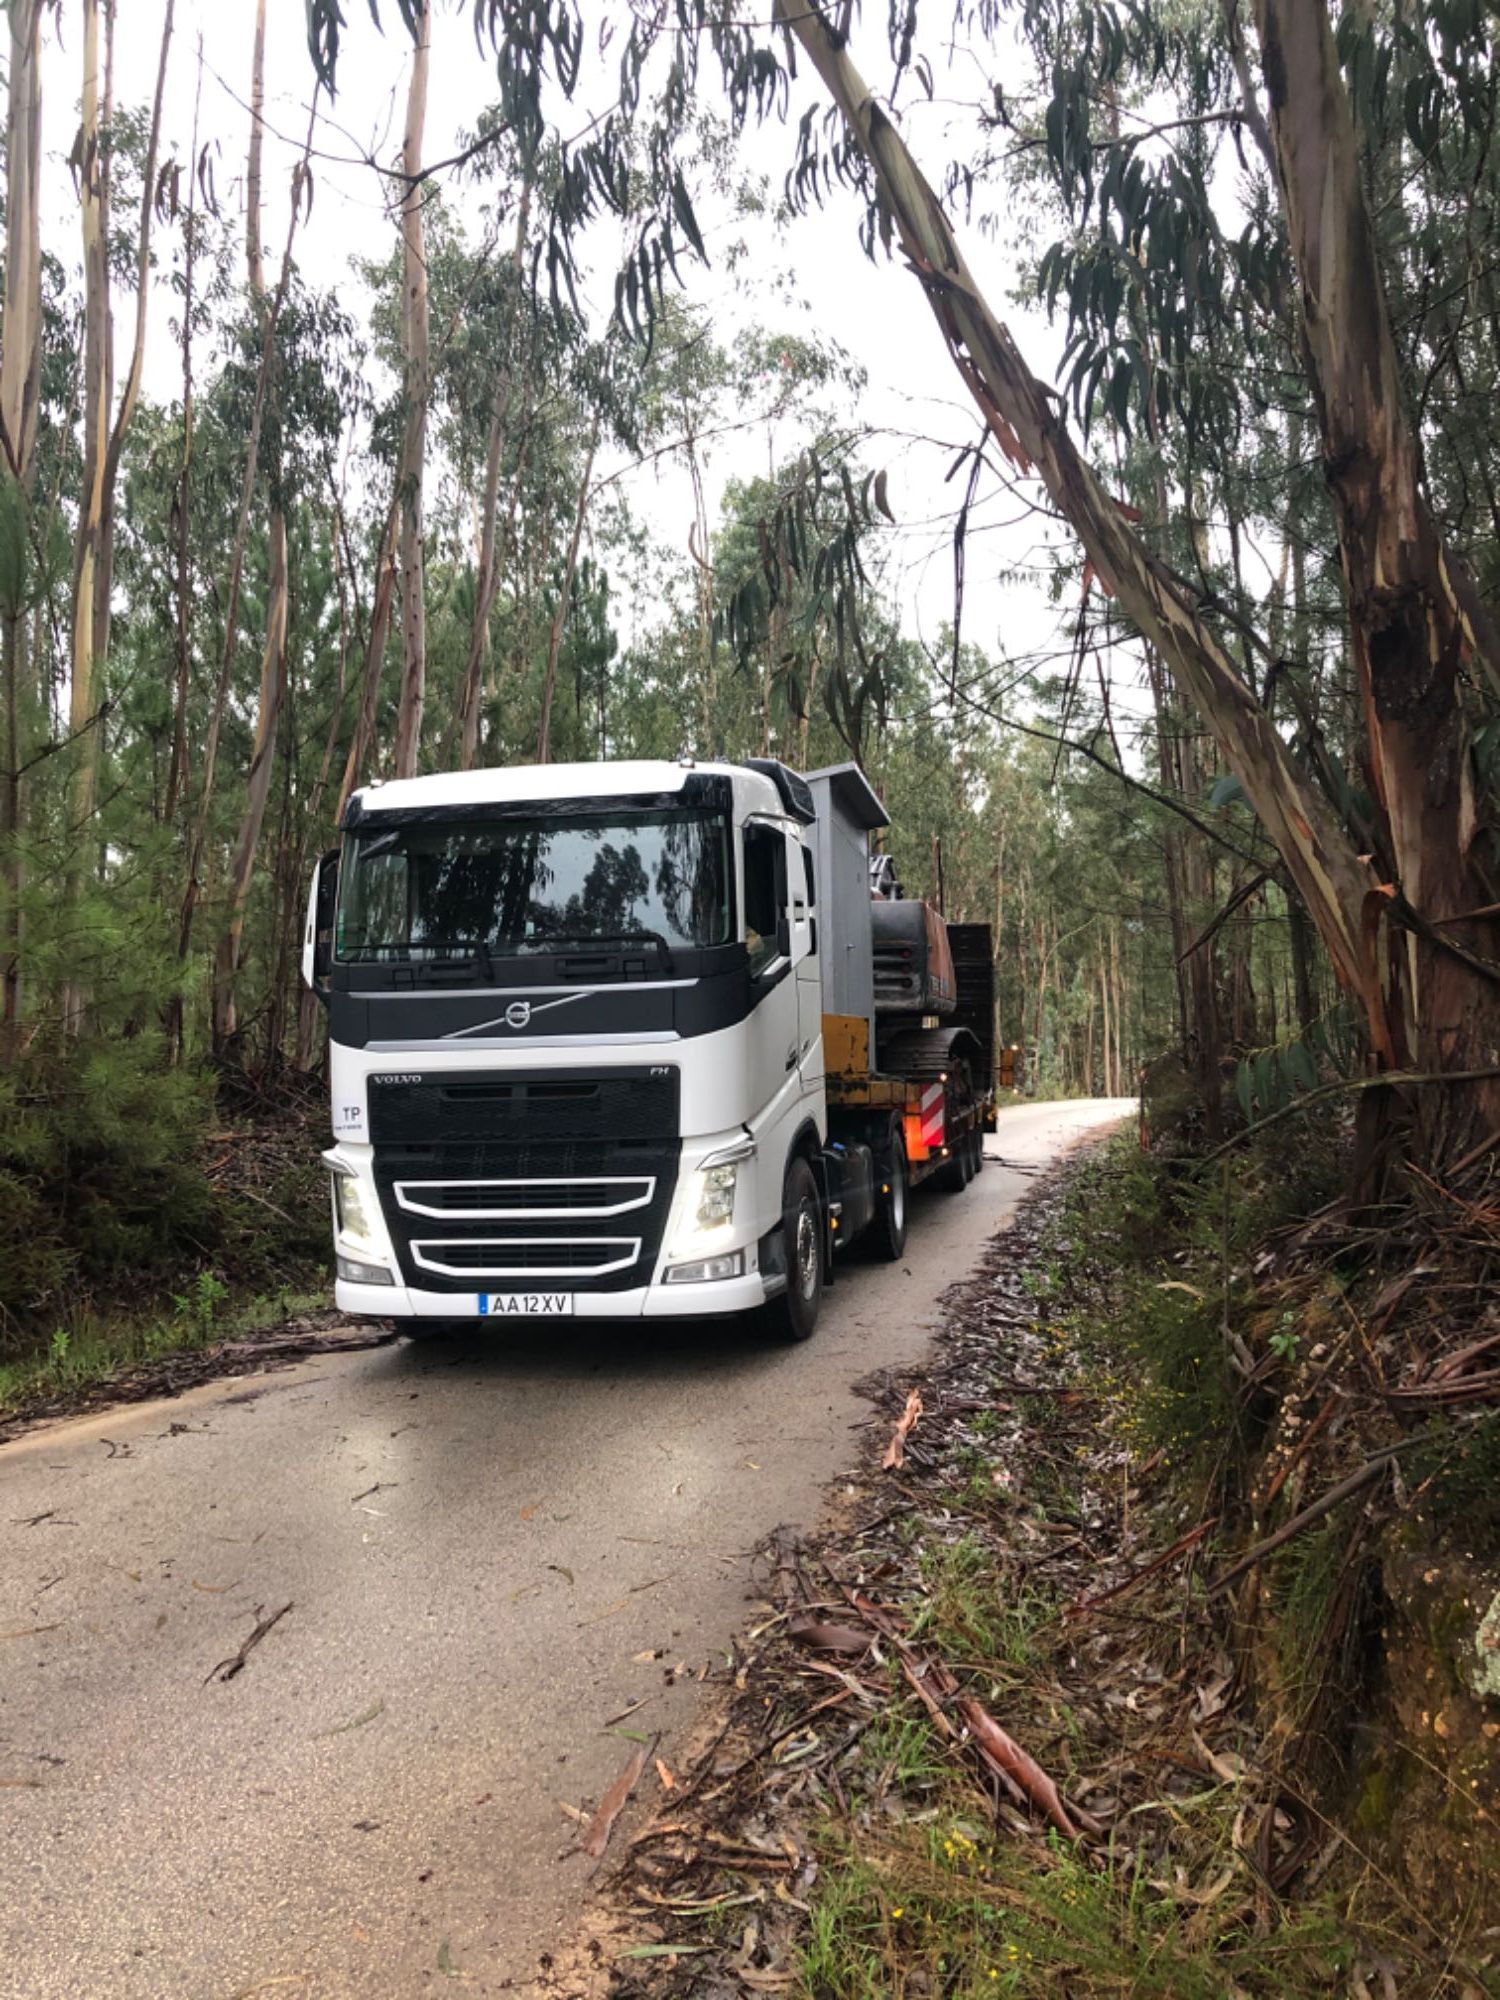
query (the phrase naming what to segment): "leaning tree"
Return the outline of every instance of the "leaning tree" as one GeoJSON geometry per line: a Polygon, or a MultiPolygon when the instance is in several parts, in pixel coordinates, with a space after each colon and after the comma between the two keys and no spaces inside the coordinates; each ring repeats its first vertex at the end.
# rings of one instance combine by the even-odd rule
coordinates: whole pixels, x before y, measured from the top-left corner
{"type": "MultiPolygon", "coordinates": [[[[1294,749],[1200,589],[1156,550],[1080,447],[1061,398],[1034,375],[970,269],[940,198],[914,158],[892,109],[894,82],[877,95],[854,66],[850,0],[774,0],[771,29],[714,0],[677,0],[650,18],[625,12],[617,105],[563,150],[563,173],[537,233],[554,296],[572,291],[575,247],[588,223],[609,211],[626,219],[631,243],[615,287],[619,316],[645,331],[682,254],[706,255],[675,144],[694,90],[722,88],[735,123],[786,115],[796,58],[809,62],[831,100],[829,117],[803,116],[787,181],[794,203],[827,198],[840,183],[862,199],[865,247],[895,249],[928,300],[954,366],[998,447],[1071,525],[1091,567],[1201,719],[1278,852],[1363,1023],[1373,1061],[1370,1132],[1395,1137],[1423,1164],[1449,1171],[1500,1136],[1500,969],[1493,943],[1498,904],[1487,795],[1476,766],[1476,736],[1500,691],[1500,645],[1483,594],[1432,501],[1412,383],[1402,368],[1370,198],[1372,123],[1356,119],[1350,93],[1377,80],[1419,131],[1456,107],[1464,131],[1484,130],[1473,186],[1494,189],[1487,143],[1495,112],[1488,18],[1480,0],[1431,0],[1421,9],[1353,8],[1336,34],[1323,0],[1225,0],[1211,26],[1223,59],[1198,80],[1213,95],[1199,116],[1233,122],[1261,151],[1269,200],[1262,233],[1282,257],[1295,293],[1300,371],[1316,426],[1345,594],[1344,655],[1358,688],[1368,800],[1338,795],[1294,749]]],[[[1186,60],[1193,9],[1098,0],[973,0],[961,17],[992,48],[1013,29],[1058,51],[1041,136],[1064,184],[1097,164],[1114,172],[1089,194],[1102,228],[1121,227],[1147,252],[1146,209],[1174,211],[1180,269],[1196,257],[1205,220],[1185,190],[1103,145],[1123,72],[1144,63],[1169,92],[1186,60]]],[[[503,122],[526,148],[541,144],[551,102],[577,93],[586,55],[583,11],[575,0],[474,0],[475,30],[496,55],[503,122]]],[[[339,0],[308,0],[310,46],[322,78],[333,82],[343,21],[339,0]]],[[[896,0],[889,13],[892,69],[933,82],[916,48],[916,0],[896,0]]],[[[1137,371],[1154,397],[1172,354],[1140,354],[1137,371]]],[[[394,0],[410,27],[422,16],[420,0],[394,0]]],[[[1414,173],[1438,155],[1436,130],[1414,173]]]]}

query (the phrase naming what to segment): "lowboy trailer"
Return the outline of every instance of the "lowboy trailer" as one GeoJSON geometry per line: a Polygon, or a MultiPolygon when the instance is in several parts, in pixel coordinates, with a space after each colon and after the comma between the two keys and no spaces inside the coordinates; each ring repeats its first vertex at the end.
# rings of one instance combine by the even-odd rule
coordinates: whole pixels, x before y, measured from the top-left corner
{"type": "Polygon", "coordinates": [[[927,1180],[956,1193],[980,1170],[983,1132],[994,1125],[993,961],[988,926],[947,924],[927,903],[903,896],[887,855],[870,856],[869,838],[889,817],[855,765],[800,775],[769,759],[734,765],[683,760],[512,768],[373,784],[350,797],[339,848],[319,862],[309,899],[302,970],[329,1012],[333,1143],[329,1151],[339,1307],[427,1333],[473,1318],[761,1315],[783,1338],[808,1338],[843,1254],[858,1241],[891,1260],[904,1250],[910,1189],[927,1180]]]}

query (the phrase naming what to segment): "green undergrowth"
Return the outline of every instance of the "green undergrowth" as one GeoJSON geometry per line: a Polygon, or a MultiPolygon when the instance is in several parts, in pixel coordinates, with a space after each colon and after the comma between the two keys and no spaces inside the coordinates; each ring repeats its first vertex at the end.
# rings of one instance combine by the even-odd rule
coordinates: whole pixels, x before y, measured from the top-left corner
{"type": "Polygon", "coordinates": [[[126,1039],[89,1038],[26,1050],[0,1079],[0,1407],[10,1408],[83,1388],[118,1370],[270,1323],[324,1280],[328,1259],[327,1199],[315,1121],[321,1108],[304,1079],[289,1079],[273,1098],[250,1096],[244,1079],[169,1061],[159,1033],[142,1031],[126,1039]]]}
{"type": "MultiPolygon", "coordinates": [[[[1268,1339],[1250,1270],[1266,1234],[1326,1201],[1338,1163],[1308,1144],[1194,1171],[1143,1153],[1132,1132],[1078,1167],[1018,1286],[1037,1312],[1032,1336],[1044,1367],[1010,1417],[981,1412],[938,1476],[941,1530],[929,1505],[912,1583],[899,1591],[909,1642],[940,1660],[1058,1779],[1107,1767],[1112,1755],[1090,1667],[1111,1627],[1069,1622],[1083,1576],[1003,1552],[1031,1547],[1017,1522],[1037,1522],[1061,1550],[1072,1531],[1089,1538],[1102,1465],[1119,1466],[1121,1444],[1163,1524],[1150,1545],[1163,1545],[1245,1481],[1264,1419],[1231,1361],[1236,1345],[1265,1354],[1268,1339]]],[[[1383,1934],[1378,1880],[1355,1861],[1294,1901],[1280,1903],[1257,1884],[1239,1823],[1253,1808],[1211,1774],[1124,1810],[1104,1847],[1020,1838],[995,1826],[934,1725],[892,1670],[890,1712],[869,1730],[842,1809],[817,1828],[818,1876],[797,1975],[801,2000],[972,2000],[987,1993],[1092,2000],[1303,2000],[1345,1990],[1383,1934]]],[[[1292,1695],[1311,1677],[1341,1552],[1334,1525],[1286,1551],[1267,1581],[1288,1602],[1280,1675],[1292,1695]]],[[[1161,1757],[1159,1787],[1192,1743],[1163,1724],[1121,1757],[1161,1757]]],[[[1144,1607],[1142,1659],[1155,1627],[1189,1614],[1174,1582],[1161,1604],[1144,1607]]]]}
{"type": "Polygon", "coordinates": [[[328,1305],[329,1291],[287,1289],[258,1294],[237,1293],[205,1270],[161,1309],[99,1316],[84,1310],[69,1324],[60,1324],[43,1348],[0,1364],[0,1416],[11,1415],[88,1390],[134,1367],[197,1352],[218,1342],[247,1338],[271,1329],[293,1315],[328,1305]]]}
{"type": "Polygon", "coordinates": [[[1231,2000],[1306,1999],[1343,1990],[1353,1954],[1346,1911],[1327,1902],[1286,1912],[1271,1933],[1259,1931],[1248,1913],[1225,1922],[1206,1886],[1204,1903],[1169,1893],[1128,1864],[1110,1869],[1079,1858],[1054,1839],[1040,1865],[1034,1851],[993,1835],[971,1814],[939,1809],[925,1828],[907,1828],[895,1836],[859,1835],[843,1819],[822,1828],[822,1880],[801,1960],[799,1987],[806,2000],[904,2000],[941,1993],[951,2000],[977,2000],[986,1995],[1072,1996],[1072,2000],[1231,2000]]]}
{"type": "Polygon", "coordinates": [[[1291,1326],[1266,1336],[1259,1324],[1252,1254],[1277,1230],[1313,1211],[1339,1187],[1337,1147],[1300,1135],[1204,1166],[1145,1153],[1133,1135],[1121,1135],[1077,1176],[1046,1244],[1035,1291],[1093,1383],[1111,1399],[1114,1424],[1143,1461],[1157,1454],[1185,1492],[1206,1499],[1234,1492],[1259,1441],[1267,1397],[1245,1395],[1242,1364],[1258,1341],[1289,1364],[1296,1359],[1297,1337],[1291,1326]]]}

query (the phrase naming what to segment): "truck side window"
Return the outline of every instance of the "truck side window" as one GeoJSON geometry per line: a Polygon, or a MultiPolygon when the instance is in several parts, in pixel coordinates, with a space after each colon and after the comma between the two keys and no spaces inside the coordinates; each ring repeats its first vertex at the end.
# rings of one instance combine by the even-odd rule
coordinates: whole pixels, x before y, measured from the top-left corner
{"type": "Polygon", "coordinates": [[[744,829],[744,899],[746,938],[752,976],[760,972],[777,955],[777,932],[786,908],[785,840],[779,829],[752,822],[744,829]]]}

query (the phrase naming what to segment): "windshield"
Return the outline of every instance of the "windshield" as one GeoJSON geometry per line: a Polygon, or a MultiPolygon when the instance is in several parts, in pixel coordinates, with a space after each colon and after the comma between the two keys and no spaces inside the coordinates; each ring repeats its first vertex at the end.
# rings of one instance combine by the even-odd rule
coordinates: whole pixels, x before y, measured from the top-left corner
{"type": "Polygon", "coordinates": [[[344,849],[336,930],[336,956],[345,963],[424,960],[453,955],[515,954],[649,939],[672,949],[722,945],[730,940],[729,846],[725,821],[715,814],[651,811],[589,819],[507,818],[491,822],[374,826],[350,839],[344,849]]]}

